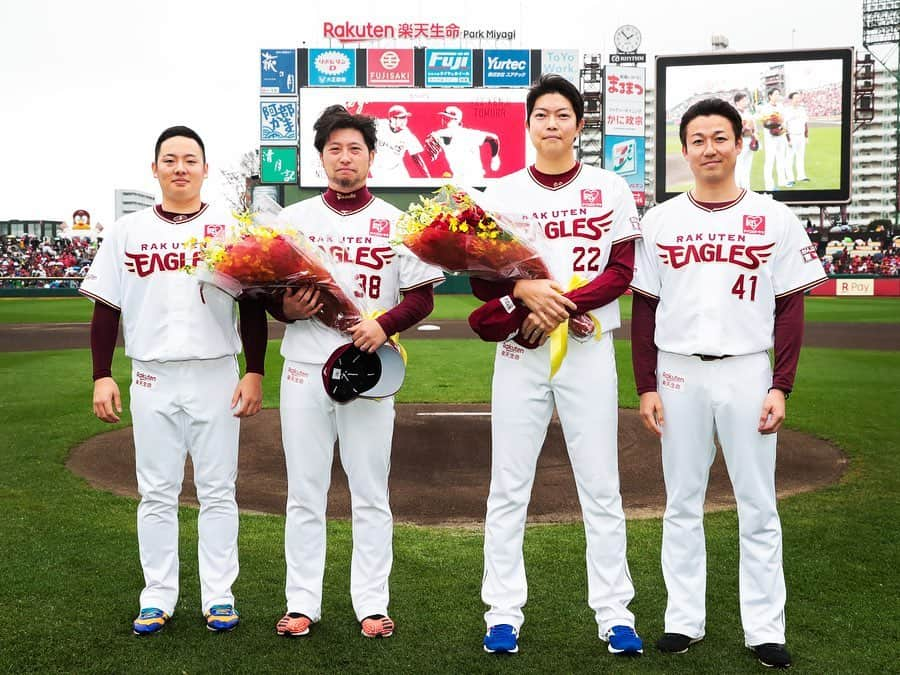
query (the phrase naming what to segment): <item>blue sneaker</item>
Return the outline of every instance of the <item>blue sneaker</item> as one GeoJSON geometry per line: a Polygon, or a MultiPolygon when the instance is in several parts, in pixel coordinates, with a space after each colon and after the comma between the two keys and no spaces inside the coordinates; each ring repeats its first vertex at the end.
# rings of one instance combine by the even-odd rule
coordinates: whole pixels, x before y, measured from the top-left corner
{"type": "Polygon", "coordinates": [[[170,618],[168,614],[157,608],[142,608],[139,615],[133,622],[133,633],[139,636],[152,634],[162,629],[170,618]]]}
{"type": "Polygon", "coordinates": [[[489,653],[504,653],[513,654],[518,652],[518,644],[517,642],[518,630],[511,625],[507,624],[500,624],[489,627],[483,642],[484,650],[489,653]]]}
{"type": "Polygon", "coordinates": [[[225,632],[233,630],[238,624],[240,620],[239,615],[231,604],[226,605],[218,605],[212,606],[206,616],[207,626],[208,630],[216,632],[225,632]]]}
{"type": "Polygon", "coordinates": [[[643,643],[640,637],[636,633],[634,628],[626,625],[617,625],[609,629],[605,635],[600,638],[608,643],[608,651],[613,654],[635,655],[643,653],[643,643]]]}

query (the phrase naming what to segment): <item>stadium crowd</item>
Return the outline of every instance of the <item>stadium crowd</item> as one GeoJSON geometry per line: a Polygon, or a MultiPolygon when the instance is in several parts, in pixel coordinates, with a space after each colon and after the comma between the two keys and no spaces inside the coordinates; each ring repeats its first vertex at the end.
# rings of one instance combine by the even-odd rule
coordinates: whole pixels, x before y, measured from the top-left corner
{"type": "Polygon", "coordinates": [[[29,236],[12,236],[0,235],[0,275],[4,286],[23,287],[77,287],[94,257],[99,243],[83,237],[63,238],[52,239],[29,236]]]}
{"type": "Polygon", "coordinates": [[[900,276],[900,248],[895,247],[883,252],[877,252],[864,255],[853,255],[846,252],[837,252],[831,255],[824,256],[822,260],[826,273],[830,275],[859,275],[900,276]]]}
{"type": "MultiPolygon", "coordinates": [[[[89,267],[100,242],[81,237],[52,239],[27,236],[12,236],[0,235],[0,284],[4,287],[61,288],[76,288],[89,267]]],[[[828,254],[820,253],[827,273],[839,275],[858,274],[888,276],[900,276],[900,246],[895,244],[892,248],[867,254],[854,253],[852,244],[845,245],[844,249],[828,254]]]]}

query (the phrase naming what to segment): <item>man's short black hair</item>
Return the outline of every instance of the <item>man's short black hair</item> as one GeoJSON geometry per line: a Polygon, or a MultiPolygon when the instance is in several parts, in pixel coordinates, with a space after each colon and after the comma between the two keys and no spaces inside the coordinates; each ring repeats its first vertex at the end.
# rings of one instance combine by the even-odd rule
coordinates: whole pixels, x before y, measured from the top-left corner
{"type": "Polygon", "coordinates": [[[774,87],[767,90],[767,98],[771,98],[772,94],[776,93],[776,92],[780,94],[781,92],[780,88],[776,87],[774,87]]]}
{"type": "Polygon", "coordinates": [[[733,102],[736,103],[743,99],[748,98],[748,95],[744,92],[739,92],[735,94],[733,98],[733,102]]]}
{"type": "Polygon", "coordinates": [[[788,95],[788,99],[792,101],[794,97],[800,94],[800,92],[798,91],[793,91],[788,95]]]}
{"type": "Polygon", "coordinates": [[[314,145],[317,151],[322,154],[330,136],[334,131],[342,129],[354,129],[360,132],[369,151],[374,151],[377,142],[375,121],[372,117],[360,114],[352,114],[340,105],[332,105],[325,109],[317,120],[314,125],[315,134],[314,145]]]}
{"type": "Polygon", "coordinates": [[[205,146],[199,134],[190,128],[185,126],[173,126],[164,130],[159,136],[155,145],[154,162],[158,162],[160,150],[162,143],[170,138],[177,137],[186,137],[195,140],[201,148],[202,158],[204,164],[206,163],[205,154],[205,146]]]}
{"type": "Polygon", "coordinates": [[[729,120],[733,129],[735,139],[741,138],[742,126],[742,120],[740,114],[732,104],[724,100],[715,98],[701,100],[695,103],[686,110],[681,119],[679,132],[682,148],[686,148],[686,130],[689,123],[696,117],[716,115],[721,116],[729,120]]]}
{"type": "Polygon", "coordinates": [[[584,101],[582,95],[575,85],[565,78],[556,74],[543,74],[540,78],[529,90],[526,100],[526,109],[527,119],[529,119],[538,98],[546,94],[556,93],[561,95],[567,99],[571,105],[576,117],[576,123],[580,123],[584,115],[584,101]]]}

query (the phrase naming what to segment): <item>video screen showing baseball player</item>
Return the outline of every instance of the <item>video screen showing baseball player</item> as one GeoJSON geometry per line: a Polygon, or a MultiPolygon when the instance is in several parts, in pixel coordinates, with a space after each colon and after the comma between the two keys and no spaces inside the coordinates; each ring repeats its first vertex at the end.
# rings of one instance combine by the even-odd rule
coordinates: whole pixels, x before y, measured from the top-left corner
{"type": "Polygon", "coordinates": [[[515,206],[541,235],[539,245],[553,278],[499,282],[471,279],[474,294],[486,303],[471,315],[470,324],[483,339],[497,341],[492,388],[492,470],[485,525],[483,600],[487,607],[484,649],[491,653],[517,653],[528,592],[522,547],[529,500],[537,462],[554,408],[559,416],[575,478],[585,526],[589,607],[593,610],[600,638],[614,654],[641,654],[644,645],[634,629],[634,616],[628,607],[634,593],[626,559],[626,528],[619,487],[617,438],[618,406],[612,331],[621,325],[617,301],[632,279],[635,240],[640,236],[635,203],[627,182],[612,172],[576,162],[573,145],[584,124],[584,102],[577,88],[562,76],[545,74],[527,93],[527,131],[537,154],[535,164],[490,184],[484,197],[515,206]],[[589,331],[576,340],[570,322],[561,334],[567,350],[558,370],[552,375],[551,331],[578,318],[587,319],[589,331]]]}
{"type": "Polygon", "coordinates": [[[141,497],[137,512],[138,541],[145,585],[140,595],[140,611],[132,626],[136,635],[149,635],[163,628],[174,612],[179,597],[178,504],[187,452],[191,455],[198,502],[198,548],[202,611],[210,631],[230,631],[239,624],[232,587],[238,573],[238,511],[235,498],[240,418],[255,415],[261,408],[267,329],[264,307],[250,300],[241,300],[239,323],[233,298],[214,286],[202,285],[182,269],[200,253],[185,248],[185,241],[221,234],[234,223],[231,212],[201,201],[201,189],[208,172],[204,144],[196,131],[179,125],[162,131],[156,143],[152,170],[162,192],[161,204],[124,216],[104,232],[104,239],[79,292],[95,301],[91,326],[94,388],[93,409],[98,418],[109,423],[120,422],[121,395],[111,370],[120,317],[123,325],[126,355],[132,360],[130,398],[138,489],[141,497]],[[239,380],[237,358],[243,343],[247,373],[239,380]]]}
{"type": "Polygon", "coordinates": [[[679,122],[682,153],[695,179],[695,188],[651,209],[642,221],[643,239],[638,243],[633,288],[632,353],[642,422],[660,438],[667,499],[662,538],[662,570],[668,594],[664,632],[656,646],[666,653],[683,653],[705,637],[706,563],[703,510],[709,470],[715,455],[714,435],[719,440],[737,501],[740,546],[739,589],[743,642],[765,666],[788,667],[792,663],[785,641],[785,584],[782,563],[782,537],[775,492],[776,434],[785,417],[785,401],[792,390],[802,341],[804,292],[826,280],[823,268],[801,222],[784,204],[739,187],[734,173],[743,144],[741,115],[728,101],[706,98],[688,108],[679,122]],[[774,373],[767,352],[774,347],[774,373]]]}
{"type": "Polygon", "coordinates": [[[759,148],[756,122],[754,114],[750,107],[750,98],[748,94],[742,91],[735,94],[733,98],[734,105],[740,113],[742,121],[742,129],[741,136],[743,140],[742,147],[736,166],[736,181],[739,187],[747,189],[751,188],[751,177],[753,161],[759,148]]]}
{"type": "Polygon", "coordinates": [[[391,181],[401,184],[410,176],[404,162],[406,156],[410,156],[418,169],[420,177],[430,177],[424,158],[424,147],[416,136],[408,127],[408,121],[412,114],[403,106],[398,104],[390,107],[387,114],[387,119],[376,118],[377,145],[375,159],[371,168],[371,178],[383,181],[391,181]]]}
{"type": "Polygon", "coordinates": [[[785,113],[782,92],[777,88],[773,88],[767,91],[767,102],[760,105],[757,112],[763,131],[763,143],[764,165],[763,169],[764,189],[769,192],[777,188],[793,187],[794,183],[793,171],[790,162],[785,113]]]}
{"type": "Polygon", "coordinates": [[[806,149],[809,138],[809,115],[804,103],[804,96],[802,92],[794,91],[788,95],[788,104],[785,110],[785,117],[786,135],[789,147],[788,158],[788,164],[797,182],[810,182],[806,169],[806,149]]]}
{"type": "Polygon", "coordinates": [[[480,130],[463,126],[463,111],[457,106],[450,105],[438,114],[442,127],[428,134],[425,141],[431,160],[435,160],[442,151],[450,169],[453,179],[460,183],[483,186],[486,173],[481,151],[482,145],[487,144],[490,149],[490,171],[497,172],[500,167],[500,137],[492,132],[480,130]]]}
{"type": "Polygon", "coordinates": [[[361,114],[351,114],[342,106],[329,106],[316,121],[314,142],[330,185],[323,194],[284,208],[279,219],[285,224],[299,229],[337,263],[351,266],[357,282],[356,298],[369,316],[351,328],[349,336],[326,326],[315,317],[322,305],[315,287],[286,292],[280,305],[268,307],[275,317],[287,323],[281,351],[285,360],[281,383],[281,423],[288,478],[288,492],[285,537],[287,613],[277,623],[276,634],[289,637],[305,636],[320,618],[326,546],[326,505],[336,438],[352,498],[351,600],[363,637],[391,637],[395,624],[388,614],[390,573],[392,564],[392,517],[387,494],[394,418],[394,397],[337,402],[326,394],[321,373],[332,352],[351,341],[364,352],[374,352],[393,336],[425,318],[433,309],[433,287],[443,281],[443,272],[418,260],[404,247],[394,245],[394,226],[401,211],[370,193],[365,183],[376,154],[377,143],[375,119],[361,114]]]}

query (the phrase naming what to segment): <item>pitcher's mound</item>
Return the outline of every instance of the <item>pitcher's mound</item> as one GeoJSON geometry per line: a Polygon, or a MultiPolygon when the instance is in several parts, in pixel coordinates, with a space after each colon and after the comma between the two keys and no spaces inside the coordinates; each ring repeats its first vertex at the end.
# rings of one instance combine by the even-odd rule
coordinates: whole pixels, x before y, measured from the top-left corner
{"type": "MultiPolygon", "coordinates": [[[[483,521],[490,478],[490,419],[488,405],[397,405],[390,482],[390,499],[395,521],[422,524],[471,524],[483,521]]],[[[284,514],[287,488],[278,410],[266,410],[242,423],[237,499],[242,510],[284,514]]],[[[623,501],[628,517],[660,517],[666,504],[658,440],[643,428],[636,410],[619,410],[619,468],[623,501]]],[[[822,440],[794,431],[779,431],[776,484],[779,497],[809,491],[838,481],[848,464],[840,449],[822,440]]],[[[572,472],[558,420],[554,417],[539,461],[529,511],[529,522],[566,522],[580,519],[580,511],[572,472]]],[[[96,436],[74,448],[67,465],[73,472],[86,478],[93,486],[119,494],[137,497],[132,430],[127,428],[96,436]]],[[[711,469],[706,504],[707,511],[734,507],[731,486],[720,451],[711,469]]],[[[329,517],[350,518],[350,502],[346,479],[336,452],[328,503],[329,517]]],[[[191,467],[187,462],[182,502],[196,505],[191,467]]]]}

